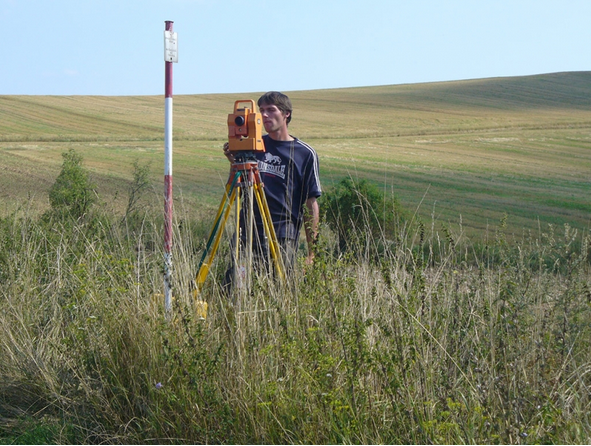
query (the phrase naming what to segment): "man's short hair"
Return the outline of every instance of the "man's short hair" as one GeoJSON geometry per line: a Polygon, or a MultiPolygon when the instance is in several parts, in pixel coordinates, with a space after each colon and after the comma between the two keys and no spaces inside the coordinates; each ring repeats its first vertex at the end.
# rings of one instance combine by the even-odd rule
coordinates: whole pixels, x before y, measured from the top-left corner
{"type": "Polygon", "coordinates": [[[282,93],[275,91],[271,91],[262,95],[259,99],[257,103],[259,107],[264,104],[265,105],[275,105],[281,111],[285,114],[289,112],[289,116],[287,118],[287,125],[291,121],[292,113],[292,105],[290,100],[288,96],[282,93]]]}

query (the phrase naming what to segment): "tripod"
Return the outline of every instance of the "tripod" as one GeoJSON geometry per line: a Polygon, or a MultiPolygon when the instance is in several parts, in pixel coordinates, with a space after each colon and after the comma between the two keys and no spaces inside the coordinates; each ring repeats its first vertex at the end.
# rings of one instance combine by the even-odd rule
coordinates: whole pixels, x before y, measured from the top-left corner
{"type": "MultiPolygon", "coordinates": [[[[196,299],[200,293],[218,249],[223,231],[228,220],[233,204],[236,208],[236,227],[233,246],[234,272],[234,283],[246,290],[250,290],[253,255],[252,251],[254,218],[253,195],[259,207],[265,235],[268,241],[270,255],[274,263],[275,269],[281,280],[285,279],[284,267],[274,227],[272,222],[263,184],[260,178],[257,161],[253,151],[235,152],[235,158],[232,164],[224,195],[221,202],[208,240],[200,262],[195,282],[195,289],[193,294],[196,299]],[[241,209],[244,209],[244,225],[240,226],[240,219],[241,209]],[[243,245],[240,240],[246,240],[243,245]]],[[[198,302],[199,307],[203,306],[203,302],[198,302]]]]}

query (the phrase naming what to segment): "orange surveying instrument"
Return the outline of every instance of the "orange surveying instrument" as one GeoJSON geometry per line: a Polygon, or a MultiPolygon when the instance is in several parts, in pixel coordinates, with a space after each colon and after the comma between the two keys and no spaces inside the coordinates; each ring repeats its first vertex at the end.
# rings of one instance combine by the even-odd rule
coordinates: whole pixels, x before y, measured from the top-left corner
{"type": "Polygon", "coordinates": [[[234,105],[234,112],[228,115],[227,124],[228,122],[228,141],[230,152],[264,152],[265,148],[262,138],[262,119],[261,114],[254,111],[254,100],[244,100],[242,101],[236,101],[234,105]],[[241,107],[242,103],[251,107],[241,107]]]}
{"type": "Polygon", "coordinates": [[[199,317],[205,320],[207,304],[198,299],[219,246],[223,230],[227,224],[233,205],[235,209],[235,226],[232,256],[235,267],[233,280],[239,289],[249,293],[252,277],[254,210],[253,204],[256,199],[269,246],[269,251],[277,273],[282,281],[285,277],[283,264],[275,231],[264,191],[264,185],[261,180],[255,153],[265,151],[262,135],[262,115],[255,111],[255,103],[252,99],[235,101],[233,113],[228,115],[228,139],[229,149],[234,156],[224,195],[222,199],[198,269],[193,295],[196,301],[196,309],[199,317]],[[244,217],[244,224],[240,225],[241,211],[244,217]]]}

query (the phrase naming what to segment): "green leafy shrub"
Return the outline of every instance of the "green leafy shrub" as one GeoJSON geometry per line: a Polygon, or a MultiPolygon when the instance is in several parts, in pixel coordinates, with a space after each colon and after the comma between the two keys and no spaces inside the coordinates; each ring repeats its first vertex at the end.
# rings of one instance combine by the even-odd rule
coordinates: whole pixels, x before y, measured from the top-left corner
{"type": "Polygon", "coordinates": [[[387,195],[374,184],[364,179],[345,178],[334,187],[326,191],[322,197],[320,205],[324,219],[336,233],[338,237],[340,250],[356,250],[365,240],[370,239],[382,244],[392,244],[400,235],[400,230],[408,220],[408,215],[393,195],[387,195]]]}
{"type": "Polygon", "coordinates": [[[96,196],[93,185],[86,170],[82,166],[83,157],[72,148],[69,151],[62,153],[63,159],[62,169],[55,182],[52,186],[49,192],[49,200],[52,212],[57,215],[68,216],[77,219],[81,217],[87,213],[96,200],[96,196]]]}

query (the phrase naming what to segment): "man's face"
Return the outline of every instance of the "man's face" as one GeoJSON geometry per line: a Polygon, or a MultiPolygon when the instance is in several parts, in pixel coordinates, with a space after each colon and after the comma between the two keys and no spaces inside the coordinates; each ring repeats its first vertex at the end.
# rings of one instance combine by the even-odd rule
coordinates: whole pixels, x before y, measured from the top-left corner
{"type": "Polygon", "coordinates": [[[263,124],[267,133],[272,134],[270,133],[276,132],[280,129],[287,126],[287,115],[285,114],[275,105],[262,104],[260,107],[260,112],[262,116],[263,120],[263,124]]]}

